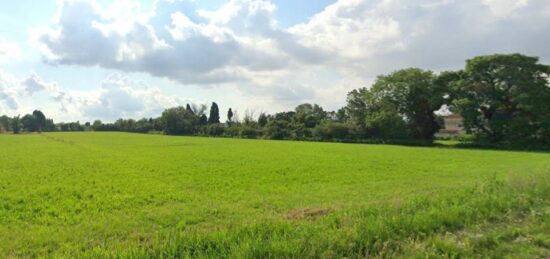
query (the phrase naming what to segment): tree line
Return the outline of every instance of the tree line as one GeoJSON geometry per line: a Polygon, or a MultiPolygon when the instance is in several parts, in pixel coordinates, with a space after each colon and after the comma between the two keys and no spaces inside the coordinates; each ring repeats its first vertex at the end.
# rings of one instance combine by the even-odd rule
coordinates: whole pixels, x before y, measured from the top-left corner
{"type": "Polygon", "coordinates": [[[241,119],[230,107],[227,111],[227,122],[220,121],[220,108],[214,101],[211,106],[190,104],[167,109],[158,118],[130,119],[120,119],[113,123],[104,123],[99,120],[81,125],[79,122],[55,124],[40,111],[20,117],[0,116],[0,129],[17,133],[21,131],[118,131],[144,133],[155,132],[173,135],[223,136],[230,137],[327,141],[414,141],[431,142],[443,125],[442,118],[435,113],[443,108],[463,117],[463,127],[477,142],[504,145],[550,145],[550,66],[541,64],[538,58],[517,54],[498,54],[467,59],[465,69],[438,73],[418,68],[401,69],[389,74],[378,76],[372,86],[357,89],[348,93],[345,106],[335,111],[326,111],[319,105],[306,103],[298,105],[294,110],[272,114],[247,112],[241,119]]]}

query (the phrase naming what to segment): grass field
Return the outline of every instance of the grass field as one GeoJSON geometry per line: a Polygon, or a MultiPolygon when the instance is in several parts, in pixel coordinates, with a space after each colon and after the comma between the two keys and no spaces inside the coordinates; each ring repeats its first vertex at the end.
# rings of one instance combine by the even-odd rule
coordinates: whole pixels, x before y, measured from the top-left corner
{"type": "Polygon", "coordinates": [[[212,257],[332,258],[349,257],[502,257],[550,257],[550,153],[539,153],[397,146],[178,137],[116,133],[49,133],[29,135],[0,135],[0,257],[50,256],[55,257],[212,257]]]}

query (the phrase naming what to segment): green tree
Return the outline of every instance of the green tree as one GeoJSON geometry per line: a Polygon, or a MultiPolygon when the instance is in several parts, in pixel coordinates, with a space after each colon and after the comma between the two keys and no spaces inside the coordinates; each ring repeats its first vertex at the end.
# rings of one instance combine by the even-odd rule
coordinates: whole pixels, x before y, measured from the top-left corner
{"type": "Polygon", "coordinates": [[[274,115],[269,121],[266,126],[266,137],[273,139],[286,139],[290,138],[292,134],[291,127],[291,122],[293,115],[294,117],[294,112],[282,112],[274,115]]]}
{"type": "Polygon", "coordinates": [[[198,118],[193,114],[186,110],[184,107],[180,106],[181,107],[172,108],[165,110],[162,114],[160,119],[162,122],[165,133],[170,135],[193,134],[195,131],[195,127],[198,123],[198,118]]]}
{"type": "Polygon", "coordinates": [[[44,114],[40,111],[38,110],[34,110],[32,114],[34,116],[35,122],[35,129],[40,132],[42,132],[46,127],[46,118],[44,114]]]}
{"type": "Polygon", "coordinates": [[[327,118],[327,112],[324,111],[323,108],[316,104],[305,103],[298,105],[295,109],[295,113],[293,117],[293,123],[297,124],[301,124],[308,128],[313,128],[327,118]]]}
{"type": "Polygon", "coordinates": [[[37,120],[35,116],[31,114],[27,114],[21,118],[21,122],[23,129],[24,130],[28,132],[36,132],[38,129],[38,125],[37,120]]]}
{"type": "Polygon", "coordinates": [[[537,63],[540,59],[519,54],[499,54],[493,55],[476,57],[467,61],[465,70],[459,73],[459,78],[448,83],[456,92],[451,105],[452,110],[462,115],[464,119],[464,126],[467,130],[476,134],[479,139],[485,139],[491,142],[522,143],[526,142],[537,143],[550,143],[550,85],[549,80],[550,66],[537,63]]]}
{"type": "Polygon", "coordinates": [[[350,122],[358,127],[363,130],[366,128],[367,106],[367,96],[368,92],[369,92],[367,88],[356,89],[351,91],[347,96],[347,104],[345,108],[346,113],[349,117],[350,122]]]}
{"type": "Polygon", "coordinates": [[[92,124],[92,128],[94,131],[98,131],[99,130],[103,127],[103,124],[101,120],[95,120],[92,124]]]}
{"type": "Polygon", "coordinates": [[[213,102],[210,109],[210,115],[208,118],[208,124],[215,124],[220,123],[219,107],[218,106],[215,102],[213,102]]]}
{"type": "Polygon", "coordinates": [[[232,121],[234,114],[232,110],[232,108],[229,108],[228,112],[227,113],[227,122],[230,127],[232,123],[232,121]]]}
{"type": "Polygon", "coordinates": [[[207,114],[202,114],[199,118],[199,125],[202,126],[207,125],[208,121],[208,119],[206,115],[207,114]]]}
{"type": "Polygon", "coordinates": [[[46,119],[45,122],[45,126],[44,131],[46,131],[50,132],[55,131],[55,124],[53,120],[54,119],[46,119]]]}
{"type": "Polygon", "coordinates": [[[19,115],[14,117],[13,118],[11,121],[11,127],[14,134],[19,134],[21,130],[22,125],[21,124],[20,116],[19,115]]]}
{"type": "Polygon", "coordinates": [[[0,116],[0,132],[4,132],[9,130],[10,128],[10,120],[11,120],[8,116],[2,115],[4,116],[0,116]]]}
{"type": "Polygon", "coordinates": [[[410,137],[418,139],[429,140],[433,139],[435,133],[439,130],[440,126],[436,121],[435,111],[439,110],[444,103],[445,89],[440,85],[435,83],[436,76],[431,71],[427,71],[416,68],[399,70],[388,75],[379,76],[368,95],[367,110],[372,109],[381,114],[372,114],[368,115],[372,117],[384,118],[383,121],[388,121],[395,125],[400,124],[400,120],[398,116],[403,118],[407,126],[410,137]]]}
{"type": "Polygon", "coordinates": [[[262,128],[266,126],[268,122],[268,117],[265,113],[261,112],[263,113],[260,113],[258,120],[258,126],[262,128]]]}

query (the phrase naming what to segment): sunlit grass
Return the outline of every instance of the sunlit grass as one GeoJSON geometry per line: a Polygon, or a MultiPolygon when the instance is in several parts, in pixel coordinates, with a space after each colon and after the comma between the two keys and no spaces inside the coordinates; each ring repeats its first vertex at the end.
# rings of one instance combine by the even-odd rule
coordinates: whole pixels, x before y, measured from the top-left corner
{"type": "MultiPolygon", "coordinates": [[[[239,257],[290,257],[395,256],[405,253],[416,254],[423,247],[446,246],[445,232],[455,232],[481,225],[488,221],[504,222],[510,218],[524,218],[533,210],[546,215],[548,181],[537,180],[536,188],[524,188],[526,179],[550,175],[550,154],[538,153],[370,145],[179,137],[114,133],[52,133],[40,135],[0,135],[0,255],[11,256],[56,255],[96,257],[100,255],[239,257]]],[[[493,250],[459,248],[454,249],[461,255],[483,254],[493,250]]],[[[437,247],[429,251],[437,255],[437,247]]]]}

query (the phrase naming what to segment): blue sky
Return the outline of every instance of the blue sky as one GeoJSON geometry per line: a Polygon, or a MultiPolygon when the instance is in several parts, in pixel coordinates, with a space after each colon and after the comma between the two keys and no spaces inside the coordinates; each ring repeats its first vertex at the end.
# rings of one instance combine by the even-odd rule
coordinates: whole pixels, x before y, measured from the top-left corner
{"type": "Polygon", "coordinates": [[[318,103],[327,109],[336,109],[345,104],[345,94],[354,88],[369,86],[377,75],[406,67],[420,67],[437,71],[462,68],[466,59],[477,55],[518,52],[539,57],[544,64],[550,62],[550,49],[546,46],[550,39],[550,2],[545,0],[312,0],[267,0],[177,0],[173,1],[93,0],[19,0],[3,2],[0,11],[0,114],[14,115],[27,113],[38,108],[57,121],[102,119],[109,122],[121,117],[135,118],[156,116],[167,107],[189,103],[200,105],[217,101],[223,110],[231,107],[243,115],[247,112],[274,112],[291,109],[302,102],[318,103]]]}

